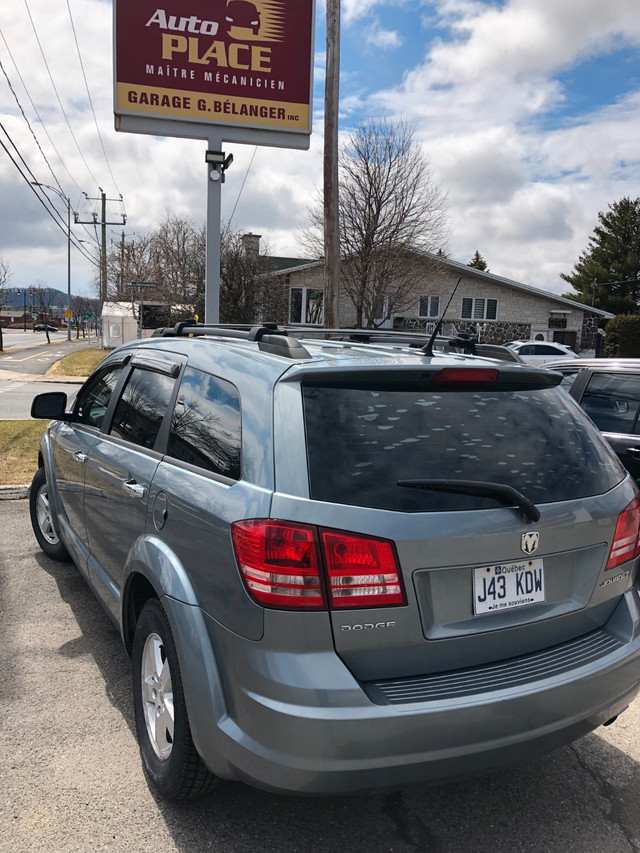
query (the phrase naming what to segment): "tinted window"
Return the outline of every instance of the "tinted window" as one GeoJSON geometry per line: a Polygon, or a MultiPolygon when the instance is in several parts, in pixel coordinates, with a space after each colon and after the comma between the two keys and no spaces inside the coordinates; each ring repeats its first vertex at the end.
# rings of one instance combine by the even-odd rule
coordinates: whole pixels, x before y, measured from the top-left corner
{"type": "Polygon", "coordinates": [[[167,454],[180,460],[233,479],[240,479],[241,424],[239,395],[236,388],[230,383],[188,367],[184,374],[172,418],[167,454]]]}
{"type": "Polygon", "coordinates": [[[566,355],[563,351],[556,347],[551,346],[549,345],[541,344],[536,346],[536,353],[546,355],[566,355]]]}
{"type": "Polygon", "coordinates": [[[571,387],[578,376],[580,372],[579,370],[574,370],[570,371],[561,371],[563,376],[561,383],[561,387],[568,391],[571,387]]]}
{"type": "Polygon", "coordinates": [[[142,369],[134,369],[129,377],[116,407],[111,427],[110,433],[145,448],[153,448],[165,413],[169,407],[175,380],[169,376],[142,369]]]}
{"type": "Polygon", "coordinates": [[[318,500],[404,511],[433,511],[497,506],[496,502],[486,498],[397,487],[398,479],[452,479],[496,482],[514,487],[535,503],[571,499],[605,492],[622,479],[625,473],[601,437],[570,398],[556,389],[515,392],[476,392],[305,387],[303,391],[311,497],[318,500]]]}
{"type": "Polygon", "coordinates": [[[637,432],[638,411],[640,402],[640,377],[617,374],[595,373],[590,380],[581,402],[585,410],[601,430],[608,432],[632,433],[637,432]]]}
{"type": "Polygon", "coordinates": [[[79,393],[74,408],[75,419],[81,423],[100,428],[113,392],[122,372],[122,365],[101,373],[89,382],[79,393]]]}

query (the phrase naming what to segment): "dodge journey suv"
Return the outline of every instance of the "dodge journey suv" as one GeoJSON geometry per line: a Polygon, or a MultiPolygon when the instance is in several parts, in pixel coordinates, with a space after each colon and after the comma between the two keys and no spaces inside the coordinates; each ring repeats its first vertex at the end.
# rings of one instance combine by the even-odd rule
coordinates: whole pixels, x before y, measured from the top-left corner
{"type": "Polygon", "coordinates": [[[63,393],[36,396],[31,415],[53,420],[43,438],[30,498],[33,527],[41,548],[54,560],[72,558],[117,626],[132,660],[135,715],[143,765],[149,780],[168,798],[206,791],[217,779],[240,780],[273,791],[304,793],[367,792],[484,773],[558,747],[617,717],[633,699],[640,685],[640,609],[636,581],[640,508],[635,484],[589,419],[559,386],[560,374],[520,364],[396,343],[292,336],[274,326],[239,329],[185,323],[111,351],[81,389],[70,412],[63,393]]]}

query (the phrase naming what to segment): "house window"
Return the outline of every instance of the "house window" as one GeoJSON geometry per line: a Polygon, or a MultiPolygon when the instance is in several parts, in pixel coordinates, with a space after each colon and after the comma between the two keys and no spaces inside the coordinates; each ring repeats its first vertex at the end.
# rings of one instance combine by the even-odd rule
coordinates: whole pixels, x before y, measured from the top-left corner
{"type": "Polygon", "coordinates": [[[421,298],[419,302],[419,317],[431,319],[440,317],[440,295],[429,295],[421,298]]]}
{"type": "Polygon", "coordinates": [[[498,311],[498,299],[471,298],[462,298],[462,319],[485,320],[496,320],[498,311]]]}
{"type": "Polygon", "coordinates": [[[306,287],[300,288],[292,287],[290,291],[289,318],[290,323],[299,323],[313,325],[321,325],[323,322],[323,291],[306,287]]]}

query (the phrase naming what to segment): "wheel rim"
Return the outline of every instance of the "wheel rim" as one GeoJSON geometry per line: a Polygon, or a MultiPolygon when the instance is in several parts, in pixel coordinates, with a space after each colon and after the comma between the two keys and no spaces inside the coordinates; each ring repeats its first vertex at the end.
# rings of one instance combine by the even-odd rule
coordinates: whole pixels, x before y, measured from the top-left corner
{"type": "Polygon", "coordinates": [[[143,712],[148,736],[155,753],[162,760],[168,759],[172,750],[174,734],[174,709],[171,676],[163,641],[159,635],[152,633],[146,638],[142,658],[141,677],[143,712]]]}
{"type": "Polygon", "coordinates": [[[51,510],[48,498],[47,486],[45,485],[38,491],[37,502],[37,518],[40,531],[47,542],[52,545],[56,545],[60,542],[53,525],[51,510]]]}

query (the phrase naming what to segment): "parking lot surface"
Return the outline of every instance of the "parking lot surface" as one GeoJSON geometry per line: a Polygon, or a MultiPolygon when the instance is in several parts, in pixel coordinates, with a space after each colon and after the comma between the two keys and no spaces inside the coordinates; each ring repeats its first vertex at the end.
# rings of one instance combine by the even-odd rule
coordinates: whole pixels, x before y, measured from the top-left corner
{"type": "Polygon", "coordinates": [[[141,769],[133,726],[129,662],[117,633],[73,565],[55,563],[40,552],[31,533],[26,500],[0,501],[0,524],[4,535],[0,555],[0,696],[3,718],[0,758],[0,853],[86,853],[105,850],[114,853],[203,853],[338,851],[469,853],[532,851],[550,853],[623,853],[640,850],[640,700],[614,723],[553,754],[490,776],[447,785],[368,796],[312,799],[277,796],[229,782],[200,800],[169,804],[151,795],[141,769]]]}

